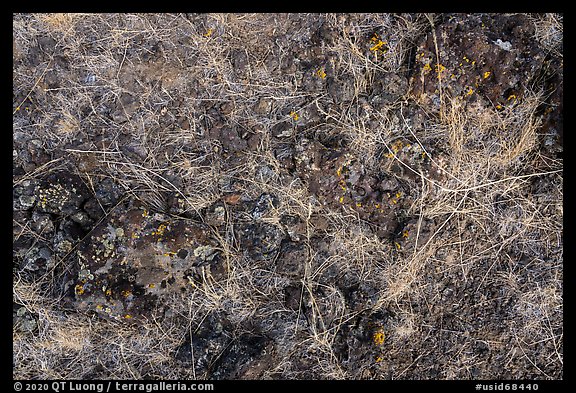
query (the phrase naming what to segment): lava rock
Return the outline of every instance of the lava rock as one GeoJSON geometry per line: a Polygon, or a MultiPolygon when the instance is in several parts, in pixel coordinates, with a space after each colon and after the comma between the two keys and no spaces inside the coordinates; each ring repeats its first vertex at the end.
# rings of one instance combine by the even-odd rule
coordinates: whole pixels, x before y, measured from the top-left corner
{"type": "Polygon", "coordinates": [[[272,100],[268,98],[260,98],[254,107],[254,112],[258,114],[263,115],[269,114],[272,108],[272,100]]]}
{"type": "Polygon", "coordinates": [[[253,334],[244,334],[237,338],[229,345],[218,359],[214,366],[214,370],[210,373],[210,377],[217,380],[222,379],[257,379],[268,366],[267,362],[270,358],[269,353],[271,350],[271,340],[265,336],[253,334]]]}
{"type": "Polygon", "coordinates": [[[83,203],[90,194],[87,188],[78,176],[69,173],[59,172],[50,175],[40,183],[36,190],[37,205],[36,208],[39,212],[61,215],[71,215],[79,211],[83,203]]]}
{"type": "Polygon", "coordinates": [[[254,219],[257,220],[263,217],[267,212],[271,210],[279,207],[279,202],[278,198],[274,195],[265,193],[259,197],[251,214],[254,219]]]}
{"type": "Polygon", "coordinates": [[[276,138],[287,138],[293,135],[294,131],[294,130],[291,123],[287,121],[283,121],[279,123],[278,123],[272,127],[271,131],[273,136],[276,138]]]}
{"type": "MultiPolygon", "coordinates": [[[[190,280],[195,277],[201,282],[214,271],[218,271],[220,262],[217,258],[216,241],[209,238],[211,232],[208,226],[189,220],[175,219],[160,213],[153,213],[138,202],[118,206],[79,243],[73,255],[76,259],[74,269],[75,278],[70,289],[73,293],[76,307],[82,310],[94,311],[104,317],[119,321],[138,322],[162,312],[159,300],[190,288],[190,280]]],[[[62,241],[70,240],[71,236],[67,236],[62,241]]]]}
{"type": "Polygon", "coordinates": [[[206,224],[214,226],[220,226],[224,224],[226,216],[226,211],[223,202],[217,202],[208,208],[205,214],[205,220],[206,224]]]}
{"type": "Polygon", "coordinates": [[[242,249],[246,251],[254,260],[266,260],[274,258],[279,252],[282,240],[285,238],[285,233],[281,228],[273,224],[260,221],[259,222],[251,223],[243,225],[238,233],[241,240],[242,249]]]}
{"type": "Polygon", "coordinates": [[[299,277],[303,276],[305,265],[309,257],[307,248],[303,243],[284,242],[281,253],[276,262],[276,271],[287,276],[299,277]]]}

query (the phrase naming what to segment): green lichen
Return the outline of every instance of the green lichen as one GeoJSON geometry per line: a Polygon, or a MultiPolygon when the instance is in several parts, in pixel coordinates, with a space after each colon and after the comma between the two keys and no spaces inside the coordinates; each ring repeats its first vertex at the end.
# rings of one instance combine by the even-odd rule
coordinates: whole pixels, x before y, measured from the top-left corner
{"type": "Polygon", "coordinates": [[[212,247],[208,245],[203,245],[205,246],[200,246],[193,250],[194,255],[204,261],[212,261],[216,255],[217,251],[212,247]]]}
{"type": "Polygon", "coordinates": [[[92,280],[94,279],[94,275],[91,273],[89,269],[83,269],[79,271],[78,275],[78,279],[81,280],[92,280]]]}

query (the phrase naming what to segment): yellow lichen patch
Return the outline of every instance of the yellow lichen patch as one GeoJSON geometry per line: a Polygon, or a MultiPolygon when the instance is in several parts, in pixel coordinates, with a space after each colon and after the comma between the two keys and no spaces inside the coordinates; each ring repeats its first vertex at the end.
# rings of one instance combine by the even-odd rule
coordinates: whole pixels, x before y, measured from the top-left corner
{"type": "Polygon", "coordinates": [[[338,168],[336,171],[337,176],[340,177],[341,177],[346,170],[346,166],[350,165],[353,159],[352,157],[351,157],[347,154],[346,156],[347,158],[338,168]]]}
{"type": "Polygon", "coordinates": [[[511,94],[507,99],[507,101],[511,101],[512,100],[516,101],[517,100],[517,96],[515,94],[511,94]]]}
{"type": "Polygon", "coordinates": [[[208,38],[209,37],[213,34],[214,30],[215,29],[210,28],[208,29],[207,30],[207,31],[203,36],[208,38]]]}
{"type": "Polygon", "coordinates": [[[157,230],[153,231],[152,230],[152,235],[163,236],[165,233],[167,228],[168,228],[167,224],[163,223],[158,226],[157,230]]]}
{"type": "Polygon", "coordinates": [[[325,79],[327,75],[323,67],[317,70],[315,74],[320,77],[320,78],[325,79]]]}
{"type": "Polygon", "coordinates": [[[342,195],[339,199],[339,203],[341,203],[342,204],[344,200],[344,198],[342,195]]]}
{"type": "Polygon", "coordinates": [[[290,114],[290,116],[294,121],[298,121],[300,116],[295,111],[291,111],[290,114]]]}
{"type": "Polygon", "coordinates": [[[396,140],[391,146],[391,150],[395,153],[396,153],[401,150],[404,146],[403,142],[400,140],[396,140]]]}
{"type": "Polygon", "coordinates": [[[127,314],[123,316],[125,317],[123,318],[127,319],[131,319],[133,317],[129,314],[127,314]]]}
{"type": "Polygon", "coordinates": [[[382,51],[382,47],[388,43],[386,41],[382,41],[377,34],[374,34],[371,38],[370,40],[373,45],[374,46],[370,47],[370,51],[374,52],[377,51],[382,51]]]}
{"type": "Polygon", "coordinates": [[[439,80],[440,78],[440,76],[443,71],[446,70],[446,67],[439,63],[437,64],[436,65],[436,71],[438,75],[439,80]]]}
{"type": "Polygon", "coordinates": [[[103,305],[99,304],[96,306],[96,308],[97,310],[102,311],[104,309],[103,305]]]}
{"type": "Polygon", "coordinates": [[[374,344],[378,345],[382,345],[384,343],[385,339],[385,334],[382,328],[378,328],[374,333],[372,339],[373,337],[373,340],[374,344]]]}
{"type": "Polygon", "coordinates": [[[396,250],[400,251],[401,250],[401,246],[398,242],[394,242],[394,244],[396,248],[396,250]]]}
{"type": "Polygon", "coordinates": [[[356,204],[356,207],[360,207],[363,205],[359,202],[356,202],[355,206],[356,204]]]}
{"type": "Polygon", "coordinates": [[[340,186],[342,190],[346,191],[346,181],[345,183],[344,179],[341,179],[339,182],[339,186],[340,186]]]}
{"type": "Polygon", "coordinates": [[[148,288],[152,289],[155,288],[155,284],[153,283],[152,283],[148,285],[148,288]]]}
{"type": "Polygon", "coordinates": [[[175,256],[178,253],[174,252],[167,252],[163,254],[164,256],[171,257],[175,256]]]}
{"type": "Polygon", "coordinates": [[[409,231],[407,230],[403,230],[402,235],[403,238],[408,238],[409,234],[409,231]]]}
{"type": "Polygon", "coordinates": [[[432,69],[429,63],[426,63],[423,67],[423,73],[425,74],[429,73],[432,69]]]}
{"type": "Polygon", "coordinates": [[[471,96],[474,92],[475,91],[471,88],[470,87],[466,94],[466,96],[471,96]]]}
{"type": "Polygon", "coordinates": [[[76,295],[80,295],[84,294],[85,291],[83,285],[77,284],[75,287],[75,291],[76,295]]]}
{"type": "Polygon", "coordinates": [[[149,213],[147,209],[143,209],[142,216],[142,217],[146,218],[149,217],[149,213]]]}
{"type": "Polygon", "coordinates": [[[397,204],[401,197],[402,197],[402,193],[401,192],[397,192],[394,196],[390,198],[391,203],[396,204],[397,204]]]}
{"type": "Polygon", "coordinates": [[[379,363],[383,361],[383,357],[382,356],[378,356],[375,361],[377,362],[375,363],[379,363]]]}
{"type": "Polygon", "coordinates": [[[132,292],[128,290],[124,290],[122,291],[121,292],[122,296],[126,298],[128,298],[131,294],[132,296],[132,292]]]}
{"type": "Polygon", "coordinates": [[[112,294],[112,290],[110,289],[106,289],[105,291],[105,295],[107,296],[111,296],[112,294]]]}
{"type": "Polygon", "coordinates": [[[485,73],[484,71],[483,78],[486,79],[491,75],[491,72],[490,71],[486,71],[485,73]]]}

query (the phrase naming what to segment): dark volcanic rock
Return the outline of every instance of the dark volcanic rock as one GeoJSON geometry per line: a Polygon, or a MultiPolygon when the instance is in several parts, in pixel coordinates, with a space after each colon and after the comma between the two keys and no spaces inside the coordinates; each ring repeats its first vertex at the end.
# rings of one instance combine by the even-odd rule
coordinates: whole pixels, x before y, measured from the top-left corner
{"type": "Polygon", "coordinates": [[[472,102],[478,99],[484,100],[485,104],[500,107],[513,105],[526,94],[527,82],[531,81],[542,66],[546,55],[534,42],[534,29],[533,24],[526,15],[501,15],[475,14],[464,18],[457,15],[447,16],[445,21],[437,26],[434,33],[429,33],[417,49],[416,54],[417,71],[411,92],[425,102],[438,103],[434,98],[439,96],[441,89],[455,97],[472,102]],[[436,42],[439,49],[436,53],[436,42]]]}
{"type": "Polygon", "coordinates": [[[77,273],[73,289],[78,308],[95,311],[100,314],[114,319],[132,321],[163,310],[156,310],[157,299],[178,291],[186,291],[192,279],[201,277],[200,270],[207,274],[219,263],[215,241],[209,239],[209,227],[189,220],[176,220],[164,215],[151,212],[141,205],[120,206],[108,215],[107,219],[101,223],[81,242],[76,251],[78,260],[77,273]]]}

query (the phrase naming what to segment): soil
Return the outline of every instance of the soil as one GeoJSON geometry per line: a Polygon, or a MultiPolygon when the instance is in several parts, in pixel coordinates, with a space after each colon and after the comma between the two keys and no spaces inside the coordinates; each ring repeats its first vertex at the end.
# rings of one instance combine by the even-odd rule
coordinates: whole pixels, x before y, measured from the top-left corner
{"type": "Polygon", "coordinates": [[[561,17],[550,14],[335,15],[257,14],[185,14],[125,15],[15,14],[13,18],[13,172],[14,378],[133,378],[135,372],[143,378],[285,379],[563,379],[562,240],[563,69],[561,17]],[[81,344],[60,343],[66,351],[50,350],[40,356],[41,343],[59,332],[58,322],[79,329],[91,324],[81,344]],[[96,360],[73,366],[65,362],[70,353],[81,362],[88,348],[96,360]],[[132,354],[125,361],[115,353],[124,347],[132,354]],[[145,361],[134,356],[141,352],[159,355],[145,361]],[[36,366],[49,355],[48,369],[36,366]],[[105,331],[107,344],[96,344],[105,331]]]}

